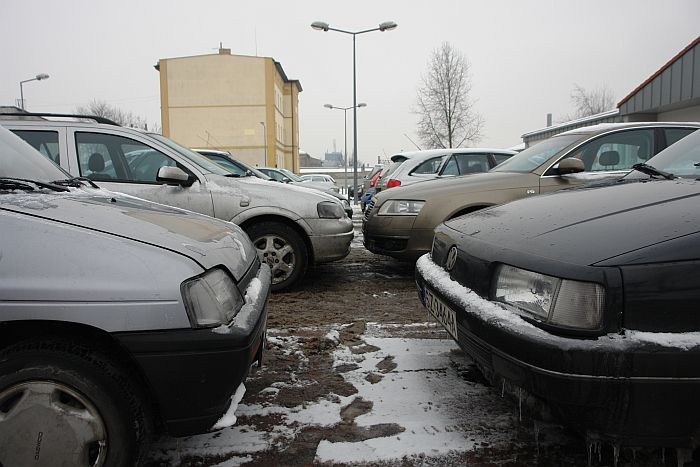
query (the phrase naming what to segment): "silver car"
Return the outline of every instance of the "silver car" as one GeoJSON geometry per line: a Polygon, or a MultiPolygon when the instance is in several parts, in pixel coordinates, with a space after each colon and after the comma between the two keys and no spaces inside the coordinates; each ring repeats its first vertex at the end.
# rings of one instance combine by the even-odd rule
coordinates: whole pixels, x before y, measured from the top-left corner
{"type": "Polygon", "coordinates": [[[294,286],[304,276],[309,265],[341,259],[349,253],[353,232],[352,221],[346,216],[341,203],[334,197],[311,189],[280,185],[272,190],[268,182],[252,177],[237,177],[207,158],[160,135],[123,127],[114,124],[68,121],[31,120],[18,120],[15,115],[13,120],[0,120],[0,124],[8,128],[75,176],[87,177],[102,187],[164,204],[194,211],[238,224],[249,235],[257,249],[259,258],[271,267],[273,292],[294,286]]]}
{"type": "Polygon", "coordinates": [[[162,430],[174,436],[184,436],[222,427],[245,389],[243,383],[253,362],[261,360],[264,345],[271,270],[259,261],[248,237],[238,226],[206,216],[99,189],[88,180],[76,179],[0,126],[0,466],[51,465],[136,466],[149,438],[162,430]]]}

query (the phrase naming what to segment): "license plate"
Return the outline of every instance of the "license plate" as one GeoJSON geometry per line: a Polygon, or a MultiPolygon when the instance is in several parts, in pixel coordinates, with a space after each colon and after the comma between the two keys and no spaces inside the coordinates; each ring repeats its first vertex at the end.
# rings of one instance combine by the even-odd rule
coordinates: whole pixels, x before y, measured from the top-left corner
{"type": "Polygon", "coordinates": [[[457,328],[456,313],[440,299],[433,294],[428,288],[425,288],[425,296],[426,306],[428,310],[439,323],[443,325],[450,335],[457,341],[457,328]]]}

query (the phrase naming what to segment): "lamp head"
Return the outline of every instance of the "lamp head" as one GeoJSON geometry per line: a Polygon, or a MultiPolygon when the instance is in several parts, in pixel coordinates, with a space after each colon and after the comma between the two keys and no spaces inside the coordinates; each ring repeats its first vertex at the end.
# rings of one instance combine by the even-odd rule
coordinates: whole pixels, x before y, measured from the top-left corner
{"type": "Polygon", "coordinates": [[[49,75],[44,73],[42,73],[35,76],[36,80],[41,80],[48,79],[49,77],[49,75]]]}
{"type": "Polygon", "coordinates": [[[358,103],[357,105],[358,109],[360,107],[365,107],[368,105],[365,103],[358,103]]]}
{"type": "Polygon", "coordinates": [[[329,29],[329,24],[325,22],[320,21],[316,21],[311,24],[311,26],[313,29],[322,31],[327,32],[329,29]]]}
{"type": "Polygon", "coordinates": [[[324,107],[327,108],[332,109],[334,108],[333,105],[329,104],[324,104],[324,107]]]}
{"type": "Polygon", "coordinates": [[[398,25],[395,22],[391,21],[386,21],[388,22],[384,22],[379,25],[379,30],[382,31],[386,31],[395,29],[398,25]]]}

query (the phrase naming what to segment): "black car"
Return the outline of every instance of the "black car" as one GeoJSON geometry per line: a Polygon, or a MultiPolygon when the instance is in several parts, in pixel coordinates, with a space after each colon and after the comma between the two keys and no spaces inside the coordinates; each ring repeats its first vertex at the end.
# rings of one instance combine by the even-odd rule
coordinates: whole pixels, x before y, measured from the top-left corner
{"type": "Polygon", "coordinates": [[[696,132],[665,150],[617,182],[602,187],[574,189],[513,202],[447,221],[436,228],[432,251],[419,259],[415,272],[421,301],[497,388],[507,383],[546,402],[566,425],[595,438],[630,446],[694,447],[700,440],[700,311],[700,134],[696,132]]]}

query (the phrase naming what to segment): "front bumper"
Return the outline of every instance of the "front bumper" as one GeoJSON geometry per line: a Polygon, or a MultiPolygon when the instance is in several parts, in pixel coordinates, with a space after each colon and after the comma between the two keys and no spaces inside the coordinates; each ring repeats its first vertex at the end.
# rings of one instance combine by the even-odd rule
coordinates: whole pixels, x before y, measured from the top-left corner
{"type": "Polygon", "coordinates": [[[252,364],[261,360],[265,342],[268,298],[270,293],[270,269],[262,266],[257,275],[263,285],[256,301],[246,305],[226,328],[191,329],[115,334],[116,338],[133,356],[149,386],[155,399],[155,405],[168,433],[173,436],[185,436],[208,431],[227,410],[232,395],[247,376],[252,364]]]}
{"type": "Polygon", "coordinates": [[[333,220],[327,219],[306,219],[307,224],[311,227],[313,234],[309,236],[313,251],[314,263],[320,263],[330,262],[341,259],[347,256],[350,251],[350,245],[354,235],[352,219],[345,217],[342,219],[333,220]]]}
{"type": "Polygon", "coordinates": [[[697,445],[700,423],[700,409],[695,401],[700,389],[700,346],[690,348],[674,347],[628,336],[607,335],[594,339],[569,338],[553,335],[523,320],[507,308],[483,298],[455,282],[426,255],[419,260],[416,269],[416,280],[421,300],[426,306],[426,288],[454,311],[456,340],[460,346],[476,363],[488,379],[497,386],[506,381],[547,402],[562,418],[564,423],[581,432],[629,446],[662,446],[691,447],[697,445]]]}
{"type": "Polygon", "coordinates": [[[414,261],[431,249],[434,232],[434,229],[427,229],[413,228],[415,216],[382,216],[374,215],[363,223],[363,243],[366,249],[374,253],[393,257],[398,259],[414,261]]]}

